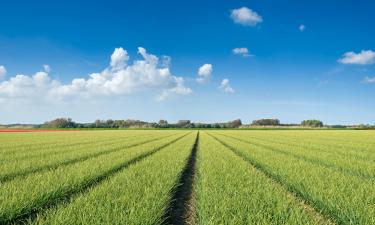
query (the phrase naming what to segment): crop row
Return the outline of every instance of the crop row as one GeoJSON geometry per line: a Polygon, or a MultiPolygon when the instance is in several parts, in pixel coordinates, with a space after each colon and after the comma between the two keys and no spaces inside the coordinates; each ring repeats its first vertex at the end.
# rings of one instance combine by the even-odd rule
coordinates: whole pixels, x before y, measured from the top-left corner
{"type": "Polygon", "coordinates": [[[235,154],[229,149],[213,138],[203,132],[198,155],[198,167],[196,190],[198,220],[200,224],[287,224],[317,224],[321,221],[317,216],[305,210],[305,207],[301,207],[302,203],[282,187],[274,182],[253,166],[235,154]]]}
{"type": "Polygon", "coordinates": [[[22,134],[23,139],[17,140],[7,139],[1,136],[3,140],[2,139],[2,144],[0,147],[1,159],[5,156],[15,156],[19,154],[28,154],[33,153],[36,151],[41,151],[45,150],[45,147],[51,146],[55,148],[68,147],[73,147],[79,145],[108,140],[123,138],[133,138],[146,135],[153,135],[159,132],[151,133],[148,131],[138,131],[134,132],[124,131],[120,132],[106,131],[93,131],[91,132],[85,132],[63,133],[43,133],[43,135],[35,136],[35,133],[30,133],[22,134]]]}
{"type": "MultiPolygon", "coordinates": [[[[272,133],[281,135],[276,137],[265,131],[184,131],[161,131],[113,132],[113,139],[109,138],[111,132],[93,132],[81,141],[96,140],[89,144],[78,144],[71,138],[65,143],[75,143],[73,147],[66,147],[62,145],[55,149],[49,145],[40,150],[34,149],[29,158],[14,158],[20,160],[17,166],[13,165],[16,160],[10,160],[0,167],[3,180],[0,184],[0,224],[26,223],[32,224],[237,224],[375,224],[375,166],[369,160],[357,156],[374,155],[368,132],[364,139],[366,143],[359,146],[358,152],[354,149],[350,149],[355,140],[361,140],[357,133],[344,133],[342,137],[349,137],[342,143],[337,143],[341,133],[333,132],[331,137],[322,132],[299,133],[294,131],[272,133]],[[306,143],[300,138],[313,134],[306,143]],[[350,154],[344,154],[346,148],[350,154]]],[[[48,143],[42,138],[37,137],[38,143],[48,143]]]]}
{"type": "Polygon", "coordinates": [[[162,135],[156,135],[151,138],[149,136],[137,138],[113,140],[112,142],[106,142],[102,143],[94,142],[84,148],[60,149],[57,153],[53,154],[45,154],[38,157],[31,157],[21,160],[17,160],[9,161],[5,162],[0,165],[0,182],[2,182],[13,179],[19,176],[24,176],[36,172],[44,170],[48,170],[67,165],[76,163],[81,162],[88,159],[96,157],[113,152],[126,148],[132,147],[157,140],[163,137],[162,135]]]}
{"type": "Polygon", "coordinates": [[[111,153],[88,159],[82,162],[59,167],[53,170],[48,170],[34,173],[22,178],[16,178],[8,182],[0,184],[0,223],[10,222],[26,218],[46,208],[73,195],[89,188],[93,185],[141,159],[154,153],[163,148],[172,144],[186,135],[187,132],[173,136],[129,148],[124,148],[111,153]]]}
{"type": "Polygon", "coordinates": [[[311,148],[310,146],[300,145],[287,144],[274,142],[273,140],[265,141],[254,140],[253,138],[247,138],[242,136],[231,134],[233,135],[228,135],[220,132],[216,132],[217,134],[247,143],[251,146],[255,146],[266,149],[298,159],[322,166],[327,168],[351,175],[355,175],[361,177],[365,179],[375,179],[375,164],[370,160],[359,160],[354,157],[347,157],[345,153],[338,154],[338,152],[330,151],[324,151],[326,148],[326,146],[322,145],[317,149],[311,148]]]}
{"type": "Polygon", "coordinates": [[[293,131],[271,131],[263,132],[243,131],[239,132],[233,131],[234,132],[229,131],[224,133],[226,133],[241,137],[251,138],[253,140],[292,145],[297,145],[303,147],[307,147],[315,150],[329,152],[336,152],[348,157],[358,157],[368,159],[369,155],[375,157],[373,150],[375,147],[375,142],[372,135],[373,132],[369,131],[293,131]],[[324,144],[324,149],[320,148],[324,144]]]}
{"type": "Polygon", "coordinates": [[[70,202],[70,204],[64,204],[41,213],[32,223],[39,224],[96,224],[100,223],[111,224],[155,224],[162,223],[164,214],[171,199],[171,191],[181,175],[181,172],[192,150],[192,147],[196,138],[196,132],[190,134],[185,138],[180,140],[149,157],[145,159],[141,162],[130,166],[104,182],[100,185],[89,190],[85,195],[81,195],[70,202]]]}
{"type": "Polygon", "coordinates": [[[374,201],[375,197],[374,180],[351,175],[334,170],[318,164],[303,160],[266,148],[253,145],[228,137],[216,134],[213,135],[216,139],[271,178],[282,185],[291,192],[303,199],[317,210],[334,219],[337,223],[344,224],[375,224],[375,206],[374,201]]]}

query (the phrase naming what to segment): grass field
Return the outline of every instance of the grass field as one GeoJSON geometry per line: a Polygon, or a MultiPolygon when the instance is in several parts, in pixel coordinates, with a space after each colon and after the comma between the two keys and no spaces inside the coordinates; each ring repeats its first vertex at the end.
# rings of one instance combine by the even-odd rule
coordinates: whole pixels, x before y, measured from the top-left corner
{"type": "Polygon", "coordinates": [[[375,131],[335,130],[128,130],[116,131],[105,131],[0,133],[0,224],[205,224],[365,224],[375,224],[375,131]]]}

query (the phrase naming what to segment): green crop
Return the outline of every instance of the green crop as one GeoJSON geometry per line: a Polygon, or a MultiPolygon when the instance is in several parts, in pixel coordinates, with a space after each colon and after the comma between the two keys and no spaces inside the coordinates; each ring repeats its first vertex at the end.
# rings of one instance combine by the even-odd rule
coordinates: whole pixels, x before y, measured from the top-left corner
{"type": "Polygon", "coordinates": [[[162,224],[239,224],[357,224],[364,225],[375,224],[375,131],[353,130],[199,130],[123,130],[28,133],[0,133],[0,224],[162,224]]]}

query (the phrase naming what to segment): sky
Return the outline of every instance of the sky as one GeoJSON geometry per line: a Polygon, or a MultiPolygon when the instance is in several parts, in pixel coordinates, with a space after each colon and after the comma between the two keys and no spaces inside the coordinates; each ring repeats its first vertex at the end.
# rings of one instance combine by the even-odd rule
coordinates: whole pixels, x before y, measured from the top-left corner
{"type": "Polygon", "coordinates": [[[258,0],[174,1],[170,0],[102,1],[79,2],[75,1],[18,1],[2,1],[0,12],[0,124],[17,123],[41,123],[59,117],[69,117],[78,122],[91,122],[97,119],[137,119],[149,121],[164,119],[173,122],[182,119],[189,119],[196,122],[208,122],[227,121],[240,118],[244,124],[262,118],[278,118],[283,123],[297,123],[306,119],[318,119],[328,124],[375,124],[375,12],[375,2],[370,0],[324,0],[290,0],[286,1],[258,0]]]}

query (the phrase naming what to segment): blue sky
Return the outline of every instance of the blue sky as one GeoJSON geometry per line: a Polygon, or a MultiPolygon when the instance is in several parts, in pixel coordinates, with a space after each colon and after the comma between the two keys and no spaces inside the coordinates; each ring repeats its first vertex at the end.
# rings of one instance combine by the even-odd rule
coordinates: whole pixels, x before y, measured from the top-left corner
{"type": "Polygon", "coordinates": [[[0,17],[0,123],[39,123],[58,117],[70,117],[77,121],[88,122],[100,118],[133,118],[150,121],[187,119],[210,122],[241,118],[246,124],[257,118],[277,118],[286,123],[315,118],[331,124],[375,123],[375,25],[375,1],[304,0],[274,1],[269,0],[173,1],[142,1],[93,1],[89,4],[63,0],[56,4],[49,1],[10,1],[2,3],[0,17]]]}

